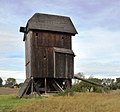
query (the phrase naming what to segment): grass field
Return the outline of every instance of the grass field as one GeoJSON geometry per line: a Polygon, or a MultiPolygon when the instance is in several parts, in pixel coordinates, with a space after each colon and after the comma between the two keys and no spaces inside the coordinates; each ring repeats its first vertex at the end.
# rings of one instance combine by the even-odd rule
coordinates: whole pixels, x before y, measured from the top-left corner
{"type": "Polygon", "coordinates": [[[115,91],[107,94],[97,93],[78,93],[73,96],[50,96],[47,98],[43,97],[29,98],[21,98],[23,99],[16,98],[16,95],[0,95],[0,112],[120,112],[120,91],[115,91]]]}

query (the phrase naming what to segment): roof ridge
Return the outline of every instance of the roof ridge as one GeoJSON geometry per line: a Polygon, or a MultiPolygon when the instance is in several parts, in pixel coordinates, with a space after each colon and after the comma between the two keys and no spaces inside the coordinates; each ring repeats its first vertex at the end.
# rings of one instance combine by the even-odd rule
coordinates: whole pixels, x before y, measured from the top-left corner
{"type": "Polygon", "coordinates": [[[66,16],[57,15],[51,14],[39,13],[35,13],[28,21],[26,27],[27,31],[32,30],[39,30],[50,31],[61,32],[68,33],[73,35],[77,34],[77,32],[75,28],[73,23],[72,22],[70,17],[66,16]]]}

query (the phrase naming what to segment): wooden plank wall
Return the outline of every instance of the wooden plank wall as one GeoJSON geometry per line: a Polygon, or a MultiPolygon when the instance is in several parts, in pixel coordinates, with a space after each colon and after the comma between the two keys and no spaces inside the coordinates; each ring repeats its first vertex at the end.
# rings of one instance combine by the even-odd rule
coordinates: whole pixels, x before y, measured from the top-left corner
{"type": "Polygon", "coordinates": [[[49,77],[53,77],[54,72],[53,67],[53,56],[52,58],[53,54],[52,49],[50,48],[41,47],[37,48],[33,50],[32,51],[32,66],[31,70],[32,68],[32,73],[34,77],[42,77],[40,78],[44,77],[42,78],[49,77]]]}
{"type": "Polygon", "coordinates": [[[25,42],[25,56],[26,60],[25,64],[26,68],[26,78],[30,78],[31,74],[31,42],[32,32],[31,31],[27,34],[25,42]]]}
{"type": "MultiPolygon", "coordinates": [[[[27,67],[27,77],[31,76],[30,75],[37,78],[37,77],[42,78],[72,78],[73,76],[73,65],[74,63],[73,58],[74,56],[70,54],[66,56],[66,54],[64,53],[55,53],[55,61],[54,58],[54,54],[53,47],[63,48],[67,49],[71,49],[71,35],[66,34],[62,34],[49,32],[35,32],[34,30],[34,32],[29,35],[31,35],[30,42],[26,41],[26,43],[30,44],[30,46],[29,44],[30,50],[27,46],[26,50],[26,57],[28,58],[26,62],[26,64],[30,60],[30,64],[28,64],[27,67]],[[29,55],[32,58],[30,59],[29,59],[29,55]],[[55,65],[55,71],[54,69],[54,63],[55,65]],[[28,52],[29,51],[31,52],[28,52]],[[29,66],[30,65],[30,68],[29,66]],[[54,73],[55,72],[55,75],[54,73]]],[[[27,44],[25,45],[28,46],[27,44]]]]}
{"type": "Polygon", "coordinates": [[[32,42],[33,46],[38,47],[43,47],[41,46],[46,47],[57,47],[62,48],[71,49],[71,36],[67,34],[60,34],[62,33],[58,34],[60,33],[45,32],[34,32],[33,35],[32,42]]]}

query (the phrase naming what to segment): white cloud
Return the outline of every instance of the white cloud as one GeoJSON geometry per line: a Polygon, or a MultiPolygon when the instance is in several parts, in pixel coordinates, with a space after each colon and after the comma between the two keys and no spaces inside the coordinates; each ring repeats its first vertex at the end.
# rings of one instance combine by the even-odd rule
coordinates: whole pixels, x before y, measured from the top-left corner
{"type": "Polygon", "coordinates": [[[24,77],[23,72],[24,74],[23,70],[24,72],[24,51],[23,47],[24,47],[22,42],[22,38],[20,37],[18,37],[20,36],[16,34],[12,34],[8,32],[0,32],[0,77],[4,78],[4,80],[7,78],[11,77],[19,79],[23,79],[24,77]]]}
{"type": "Polygon", "coordinates": [[[12,34],[7,32],[0,32],[0,57],[3,56],[3,57],[17,53],[15,54],[18,54],[23,55],[24,53],[23,49],[24,45],[23,46],[24,43],[22,41],[22,37],[18,37],[20,36],[16,34],[12,34]]]}
{"type": "Polygon", "coordinates": [[[119,61],[120,53],[120,46],[119,41],[120,43],[120,37],[119,39],[120,32],[114,31],[113,32],[103,29],[99,28],[95,28],[95,29],[88,30],[86,31],[82,31],[80,34],[80,36],[74,37],[73,38],[73,49],[76,55],[75,60],[75,73],[80,72],[85,72],[85,73],[90,75],[91,74],[95,75],[99,74],[103,74],[100,76],[109,75],[105,73],[107,73],[112,74],[109,76],[116,75],[117,78],[118,74],[120,74],[120,71],[118,71],[120,68],[120,59],[119,61]]]}

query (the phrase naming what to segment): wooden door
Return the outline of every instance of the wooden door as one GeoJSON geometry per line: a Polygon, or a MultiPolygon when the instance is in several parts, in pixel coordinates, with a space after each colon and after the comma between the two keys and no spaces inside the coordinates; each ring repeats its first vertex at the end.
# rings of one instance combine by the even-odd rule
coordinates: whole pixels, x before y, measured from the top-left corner
{"type": "Polygon", "coordinates": [[[54,77],[57,78],[72,78],[74,73],[74,52],[73,54],[72,50],[59,48],[55,48],[54,51],[54,77]]]}

